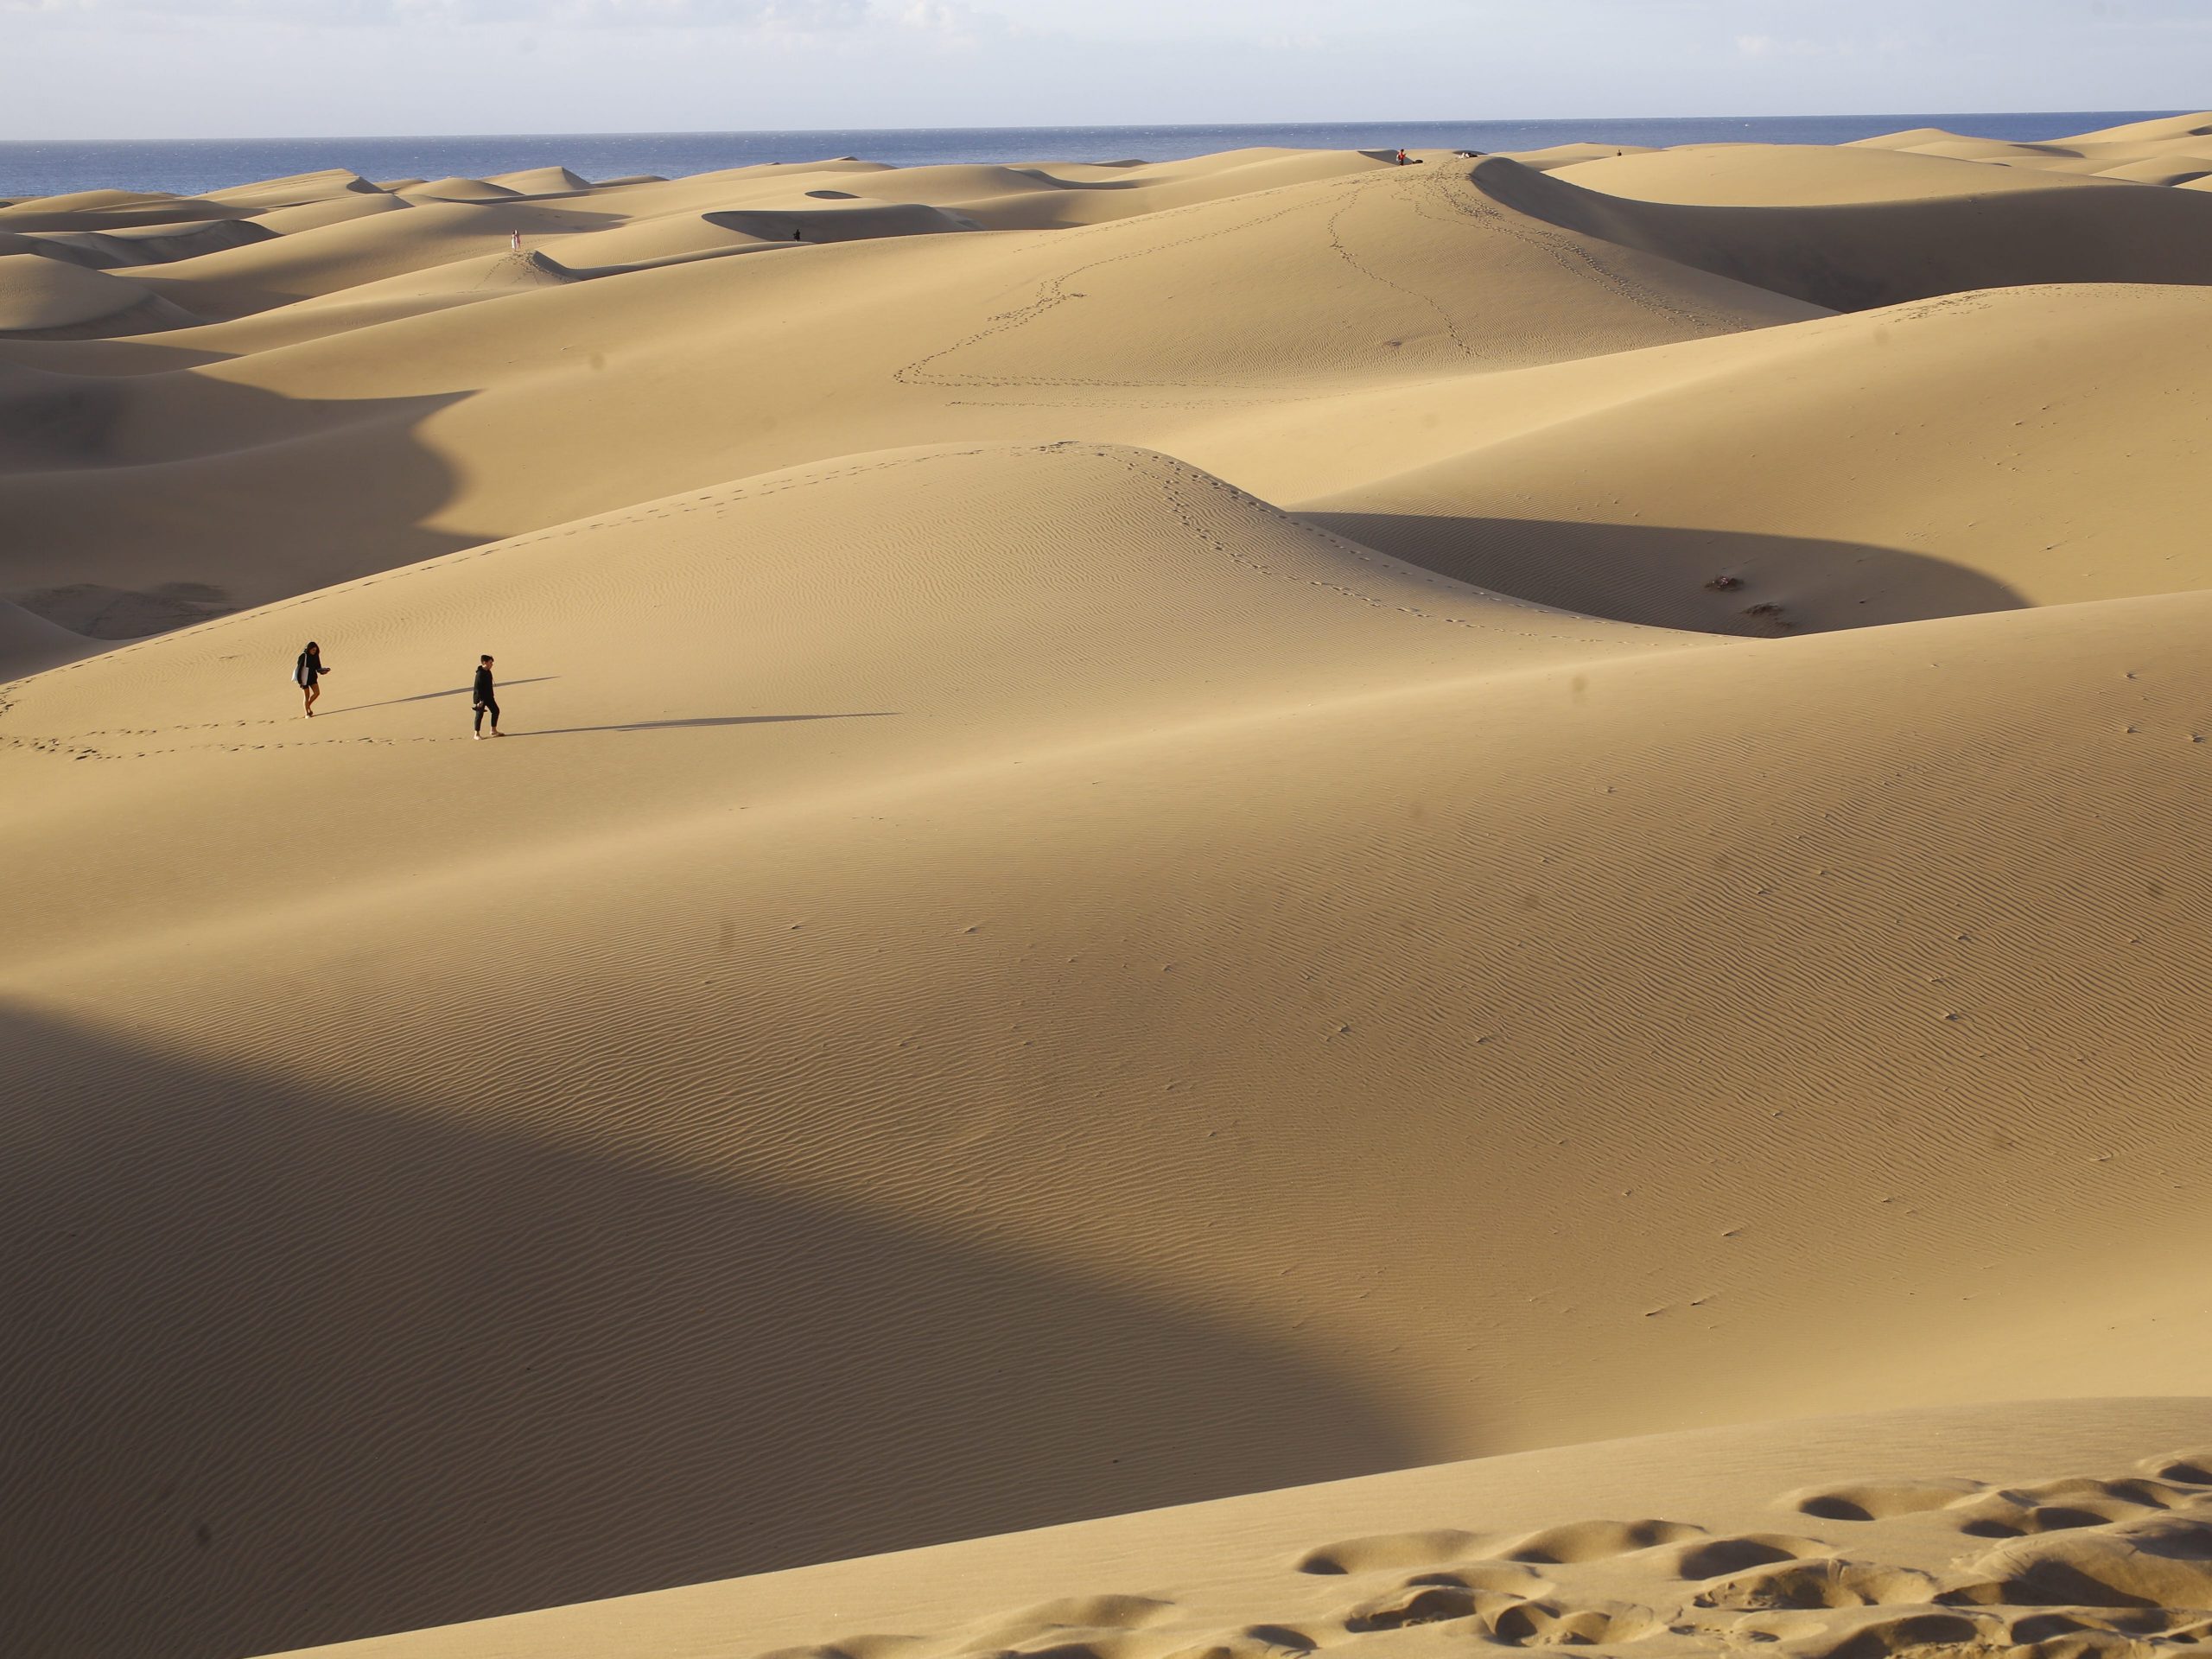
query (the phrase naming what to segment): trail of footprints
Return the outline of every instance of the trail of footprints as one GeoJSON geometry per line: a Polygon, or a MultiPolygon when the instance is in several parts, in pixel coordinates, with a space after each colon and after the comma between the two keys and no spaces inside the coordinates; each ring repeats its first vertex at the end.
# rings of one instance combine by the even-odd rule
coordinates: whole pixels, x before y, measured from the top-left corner
{"type": "Polygon", "coordinates": [[[353,744],[393,746],[402,743],[465,741],[466,734],[410,734],[397,736],[356,734],[251,741],[245,734],[254,728],[274,728],[299,731],[307,722],[292,720],[255,719],[188,723],[165,728],[110,728],[67,735],[30,735],[0,732],[0,748],[100,762],[145,759],[192,751],[211,751],[234,753],[353,744]],[[176,740],[175,733],[217,733],[226,736],[176,740]]]}
{"type": "Polygon", "coordinates": [[[1773,1653],[1779,1659],[1943,1659],[2002,1654],[2032,1659],[2135,1659],[2212,1655],[2212,1450],[2149,1459],[2127,1475],[1997,1488],[1966,1479],[1846,1485],[1791,1492],[1777,1502],[1778,1529],[1718,1536],[1686,1522],[1589,1521],[1501,1537],[1452,1529],[1353,1539],[1318,1546],[1287,1565],[1281,1603],[1268,1616],[1217,1629],[1173,1600],[1130,1594],[1070,1599],[993,1619],[948,1637],[874,1636],[776,1651],[764,1659],[1292,1659],[1341,1649],[1348,1659],[1412,1658],[1483,1648],[1582,1647],[1636,1655],[1773,1653]],[[1914,1555],[1921,1567],[1884,1560],[1884,1554],[1914,1555]]]}

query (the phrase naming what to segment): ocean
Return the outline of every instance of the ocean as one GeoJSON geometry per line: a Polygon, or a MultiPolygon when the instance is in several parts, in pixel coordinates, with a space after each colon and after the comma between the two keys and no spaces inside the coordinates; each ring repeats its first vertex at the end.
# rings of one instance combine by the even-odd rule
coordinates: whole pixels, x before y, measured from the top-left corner
{"type": "Polygon", "coordinates": [[[2002,113],[1903,113],[1845,116],[1437,121],[1386,123],[808,130],[711,133],[496,135],[401,137],[0,142],[0,199],[33,197],[104,187],[184,194],[326,168],[343,166],[372,180],[476,176],[559,163],[594,180],[649,173],[674,176],[745,165],[852,156],[895,164],[1171,159],[1236,148],[1269,146],[1323,149],[1427,148],[1522,150],[1573,141],[1662,146],[1721,142],[1832,144],[1927,125],[1999,140],[2038,140],[2179,111],[2005,112],[2002,113]]]}

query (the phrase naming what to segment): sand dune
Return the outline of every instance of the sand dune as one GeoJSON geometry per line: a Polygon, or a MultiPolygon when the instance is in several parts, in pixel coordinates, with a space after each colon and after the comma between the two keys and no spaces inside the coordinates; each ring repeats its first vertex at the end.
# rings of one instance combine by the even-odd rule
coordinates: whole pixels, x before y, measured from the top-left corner
{"type": "MultiPolygon", "coordinates": [[[[1105,438],[1162,447],[1223,410],[1255,412],[1346,391],[1733,331],[1811,315],[1803,305],[1497,209],[1461,176],[1408,169],[1303,185],[1063,233],[903,237],[665,267],[456,308],[435,297],[423,314],[321,334],[297,344],[300,317],[279,311],[190,338],[212,353],[271,348],[185,372],[82,381],[82,397],[113,412],[71,451],[75,466],[0,479],[0,505],[37,533],[13,577],[21,603],[70,578],[138,591],[157,582],[211,582],[249,604],[387,567],[400,547],[423,556],[730,477],[865,449],[955,437],[1022,440],[1062,436],[1072,409],[1105,438]],[[222,506],[200,533],[177,524],[180,496],[222,506]],[[1249,278],[1224,284],[1211,275],[1225,257],[1253,260],[1249,278]],[[636,441],[610,446],[603,432],[617,410],[636,441]],[[744,385],[791,387],[778,400],[734,394],[744,385]],[[313,476],[313,492],[274,485],[313,476]]],[[[280,239],[272,250],[315,247],[318,286],[349,270],[385,272],[391,226],[426,216],[549,210],[428,207],[280,239]]],[[[219,260],[242,283],[267,280],[274,253],[253,247],[162,269],[162,291],[219,304],[219,260]]],[[[1325,431],[1298,460],[1325,470],[1350,440],[1325,431]]],[[[15,359],[49,375],[88,360],[48,350],[15,359]]],[[[479,269],[431,289],[478,285],[479,269]]],[[[465,220],[445,246],[482,233],[465,220]]]]}
{"type": "Polygon", "coordinates": [[[339,195],[324,201],[306,203],[271,210],[255,216],[251,221],[283,236],[409,207],[402,197],[380,193],[339,195]]]}
{"type": "MultiPolygon", "coordinates": [[[[124,253],[130,263],[163,263],[258,243],[277,233],[276,229],[250,219],[223,219],[183,226],[159,226],[106,232],[102,240],[124,253]]],[[[341,201],[372,200],[375,198],[340,198],[341,201]]]]}
{"type": "Polygon", "coordinates": [[[1062,1648],[1254,1656],[1324,1649],[1357,1654],[1456,1654],[1469,1647],[1625,1646],[1634,1653],[1708,1652],[1753,1643],[1789,1652],[1944,1650],[2121,1651],[2153,1629],[2201,1637],[2202,1563],[2190,1558],[2209,1524],[2202,1402],[2143,1401],[1855,1417],[1617,1441],[1352,1481],[790,1573],[322,1650],[350,1659],[583,1659],[652,1648],[717,1659],[868,1652],[964,1655],[1062,1648]],[[1992,1555],[2007,1569],[1996,1580],[1980,1569],[1992,1555]],[[2064,1605],[2086,1591],[2106,1605],[2064,1605]]]}
{"type": "Polygon", "coordinates": [[[1611,196],[1646,201],[1750,207],[1799,207],[1979,197],[1994,193],[2043,190],[2081,182],[2066,175],[2017,168],[1994,168],[1912,150],[1744,144],[1690,147],[1554,164],[1542,170],[1583,188],[1611,196]]]}
{"type": "MultiPolygon", "coordinates": [[[[573,268],[595,269],[645,265],[654,261],[718,257],[732,251],[752,251],[805,239],[792,233],[803,225],[825,218],[818,201],[776,214],[728,208],[693,213],[679,211],[643,214],[604,230],[585,232],[562,238],[557,249],[562,263],[573,268]]],[[[957,228],[941,218],[930,227],[931,231],[957,228]]],[[[939,210],[917,207],[915,215],[935,214],[939,210]]],[[[817,242],[847,238],[817,236],[817,242]]]]}
{"type": "MultiPolygon", "coordinates": [[[[1973,194],[1973,212],[1962,212],[1958,194],[1809,206],[1745,206],[1764,181],[1704,185],[1709,198],[1736,194],[1733,205],[1624,200],[1496,157],[1476,164],[1476,183],[1507,209],[1834,309],[1859,309],[1980,289],[2052,283],[2198,283],[2212,253],[2212,216],[2196,198],[2177,191],[2120,188],[2117,181],[2078,188],[2004,189],[1973,194]]],[[[1707,163],[1718,171],[1734,163],[1725,150],[1707,163]]],[[[1802,192],[1793,181],[1777,192],[1783,203],[1802,192]]]]}
{"type": "Polygon", "coordinates": [[[197,319],[143,286],[72,262],[28,252],[0,255],[0,338],[61,339],[143,334],[199,322],[197,319]]]}
{"type": "Polygon", "coordinates": [[[978,228],[974,221],[938,207],[919,204],[898,203],[778,213],[734,209],[702,215],[703,223],[764,243],[822,243],[870,240],[893,235],[939,234],[978,228]]]}
{"type": "Polygon", "coordinates": [[[608,220],[583,210],[515,202],[429,200],[413,203],[409,211],[359,213],[254,245],[178,261],[143,275],[163,292],[211,318],[225,319],[250,315],[296,301],[504,249],[517,230],[535,239],[548,234],[599,227],[608,220]]]}
{"type": "Polygon", "coordinates": [[[2039,144],[2016,143],[1964,137],[1934,128],[1898,132],[1846,147],[1862,154],[1869,149],[1955,159],[2059,176],[2072,175],[2164,186],[2180,184],[2204,175],[2203,153],[2211,150],[2212,124],[2199,114],[2137,123],[2039,144]]]}
{"type": "MultiPolygon", "coordinates": [[[[518,231],[535,245],[593,238],[563,260],[578,265],[627,265],[683,253],[726,250],[734,234],[750,240],[838,241],[969,228],[1046,229],[1136,217],[1174,207],[1233,201],[1257,191],[1376,168],[1370,157],[1262,150],[1166,166],[1136,175],[1096,168],[941,168],[894,170],[853,162],[746,168],[683,180],[530,193],[493,181],[448,179],[389,193],[344,174],[349,188],[313,175],[296,189],[229,193],[207,215],[255,213],[251,225],[228,233],[231,244],[282,236],[258,253],[195,259],[228,246],[212,221],[177,228],[164,220],[130,245],[79,232],[74,239],[94,247],[99,263],[176,261],[159,276],[181,301],[209,317],[235,318],[489,251],[518,231]],[[894,196],[882,200],[884,177],[898,181],[894,196]],[[398,218],[391,208],[426,209],[420,217],[398,218]]],[[[20,222],[0,214],[0,230],[68,227],[29,210],[20,222]]]]}
{"type": "Polygon", "coordinates": [[[207,192],[205,200],[257,214],[319,202],[343,200],[349,196],[378,194],[383,188],[346,168],[332,168],[207,192]]]}
{"type": "Polygon", "coordinates": [[[590,190],[593,187],[591,181],[563,167],[556,165],[499,175],[485,182],[525,195],[537,195],[590,190]]]}
{"type": "MultiPolygon", "coordinates": [[[[193,1327],[196,1514],[232,1516],[244,1557],[276,1542],[315,1592],[185,1609],[157,1574],[125,1599],[82,1563],[156,1558],[175,1522],[78,1504],[143,1465],[185,1378],[73,1394],[105,1338],[57,1329],[24,1383],[86,1426],[24,1473],[40,1523],[10,1550],[57,1585],[52,1639],[96,1649],[156,1622],[197,1648],[275,1646],[321,1630],[421,1623],[1626,1427],[2016,1390],[2009,1353],[2044,1351],[2037,1389],[2110,1386],[2109,1348],[2063,1351],[2070,1279],[2136,1262],[2203,1124],[2182,1110],[2203,1058],[2171,988],[2190,982],[2204,894],[2166,859],[2166,825],[2196,810],[2202,603],[2134,601],[1723,647],[1505,607],[1362,561],[1161,462],[1062,450],[916,459],[708,493],[137,646],[20,688],[3,729],[24,762],[94,779],[8,839],[19,890],[10,983],[34,1030],[26,1087],[60,1138],[22,1166],[10,1208],[38,1236],[79,1235],[41,1277],[75,1303],[146,1262],[145,1215],[248,1247],[175,1259],[156,1301],[193,1327]],[[324,721],[238,724],[241,676],[311,632],[353,688],[324,721]],[[486,772],[445,696],[493,626],[495,602],[516,738],[486,772]],[[390,1230],[476,1262],[451,1325],[394,1325],[416,1262],[390,1230]],[[146,788],[189,885],[100,861],[99,822],[138,819],[146,788]],[[335,1433],[314,1412],[272,1446],[269,1393],[380,1401],[376,1433],[335,1433]],[[183,1211],[91,1177],[130,1144],[194,1195],[183,1211]],[[251,1322],[276,1261],[329,1264],[283,1325],[251,1322]],[[1153,575],[1062,556],[1091,538],[1188,550],[1153,575]],[[1156,1306],[1247,1344],[1301,1332],[1290,1353],[1224,1349],[1156,1322],[1156,1306]],[[305,800],[345,834],[271,840],[252,828],[305,800]],[[419,803],[457,790],[499,836],[489,849],[419,803]],[[880,1278],[929,1238],[982,1260],[880,1278]],[[196,799],[171,782],[218,759],[250,769],[196,799]],[[2114,1125],[2097,1108],[2117,1088],[2168,1110],[2114,1125]],[[803,569],[729,557],[804,537],[803,569]],[[111,887],[105,927],[75,901],[92,868],[111,887]],[[2100,856],[2085,867],[2066,834],[2095,813],[2100,856]],[[94,1034],[116,1002],[135,1010],[127,1046],[94,1034]],[[1023,1287],[1020,1262],[1051,1262],[1071,1283],[1023,1287]],[[698,677],[615,671],[645,651],[698,677]],[[661,1172],[626,1197],[591,1171],[661,1172]],[[316,1170],[316,1224],[284,1202],[316,1170]],[[1789,1176],[1817,1148],[1819,1192],[1789,1176]],[[497,1559],[462,1547],[498,1522],[497,1559]]],[[[2139,1385],[2201,1375],[2204,1262],[2167,1242],[2164,1268],[2107,1303],[2139,1385]]]]}
{"type": "Polygon", "coordinates": [[[2060,145],[2023,143],[1958,136],[1931,130],[1907,148],[1911,151],[1934,157],[2005,164],[2012,167],[2060,172],[2091,170],[2092,160],[2084,151],[2060,145]]]}
{"type": "Polygon", "coordinates": [[[2203,117],[1967,158],[1927,132],[1834,151],[1749,146],[1389,165],[1365,153],[896,169],[852,159],[599,185],[556,168],[387,189],[339,170],[178,200],[102,193],[1,213],[0,645],[0,964],[16,1133],[0,1171],[10,1497],[0,1522],[22,1651],[219,1659],[358,1638],[362,1659],[677,1652],[741,1659],[1168,1659],[1543,1645],[1853,1659],[1908,1652],[2137,1659],[2208,1644],[2206,1405],[2212,1365],[2212,1260],[2185,1223],[2203,1179],[2207,885],[2185,837],[2212,793],[2212,575],[2194,532],[2212,354],[2206,193],[2094,172],[2182,170],[2203,117]],[[508,736],[472,737],[469,671],[495,652],[508,736]],[[313,637],[330,670],[312,722],[283,676],[313,637]]]}
{"type": "Polygon", "coordinates": [[[207,198],[185,198],[163,194],[112,190],[93,190],[43,198],[18,199],[0,209],[0,229],[16,231],[60,230],[97,232],[132,226],[201,221],[226,216],[245,217],[250,209],[226,206],[207,198]]]}
{"type": "Polygon", "coordinates": [[[1584,143],[1558,145],[1534,150],[1500,152],[1526,166],[1545,171],[1599,159],[1655,154],[1650,147],[1612,145],[1584,143]]]}
{"type": "Polygon", "coordinates": [[[2212,289],[2114,287],[2006,289],[1511,376],[1432,406],[1458,443],[1408,446],[1408,470],[1328,494],[1278,493],[1342,532],[1449,574],[1577,609],[1675,628],[1766,634],[2212,587],[2212,554],[2196,529],[2191,485],[2212,436],[2197,390],[2212,372],[2212,289]],[[1716,454],[1739,460],[1724,472],[1700,463],[1716,454]]]}
{"type": "Polygon", "coordinates": [[[2212,137],[2212,117],[2202,111],[2155,118],[2073,136],[2060,142],[2068,147],[2132,142],[2160,143],[2212,137]]]}
{"type": "Polygon", "coordinates": [[[97,247],[97,238],[84,234],[33,235],[0,230],[0,256],[36,255],[97,270],[107,263],[97,247]],[[78,244],[94,244],[91,246],[82,246],[78,244]]]}
{"type": "Polygon", "coordinates": [[[486,201],[513,199],[528,193],[508,185],[471,178],[448,177],[416,184],[404,193],[408,197],[448,201],[486,201]]]}
{"type": "Polygon", "coordinates": [[[2187,153],[2146,157],[2101,168],[2098,176],[2163,186],[2187,184],[2212,174],[2212,143],[2187,153]]]}

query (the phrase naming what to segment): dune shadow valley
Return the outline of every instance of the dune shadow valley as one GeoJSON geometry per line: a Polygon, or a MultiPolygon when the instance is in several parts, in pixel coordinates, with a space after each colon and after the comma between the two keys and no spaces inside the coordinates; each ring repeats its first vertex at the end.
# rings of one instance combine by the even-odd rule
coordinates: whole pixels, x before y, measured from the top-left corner
{"type": "Polygon", "coordinates": [[[597,181],[562,167],[427,181],[319,171],[181,194],[114,188],[0,204],[0,1650],[37,1659],[1445,1659],[1564,1645],[1627,1659],[2212,1659],[2212,112],[2015,143],[1924,127],[1847,144],[1569,145],[1520,153],[1251,149],[1181,160],[892,165],[848,158],[597,181]]]}

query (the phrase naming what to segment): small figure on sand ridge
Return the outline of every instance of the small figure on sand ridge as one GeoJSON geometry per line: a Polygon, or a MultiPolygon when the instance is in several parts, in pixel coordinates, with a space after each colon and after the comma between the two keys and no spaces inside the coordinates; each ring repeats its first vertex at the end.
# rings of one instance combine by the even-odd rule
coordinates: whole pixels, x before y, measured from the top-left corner
{"type": "Polygon", "coordinates": [[[491,717],[491,735],[495,738],[505,735],[499,729],[499,708],[496,699],[493,656],[484,653],[475,671],[474,685],[474,737],[480,741],[485,734],[483,728],[484,715],[488,712],[491,717]]]}
{"type": "Polygon", "coordinates": [[[293,680],[303,694],[303,708],[305,717],[314,717],[314,706],[320,695],[319,678],[329,671],[321,659],[319,644],[310,640],[297,658],[293,680]]]}

